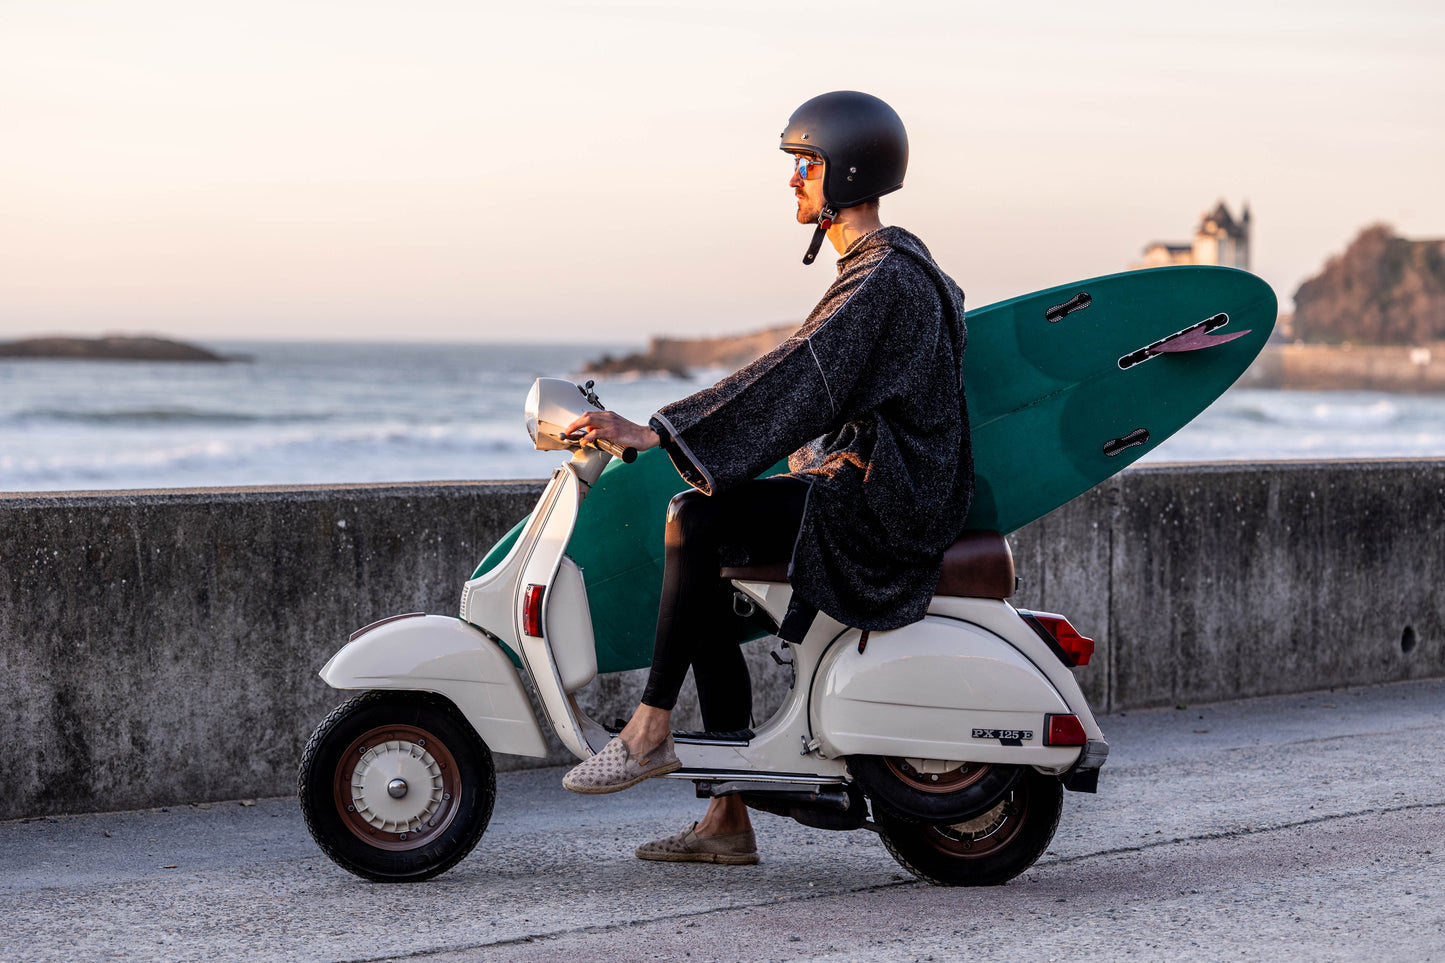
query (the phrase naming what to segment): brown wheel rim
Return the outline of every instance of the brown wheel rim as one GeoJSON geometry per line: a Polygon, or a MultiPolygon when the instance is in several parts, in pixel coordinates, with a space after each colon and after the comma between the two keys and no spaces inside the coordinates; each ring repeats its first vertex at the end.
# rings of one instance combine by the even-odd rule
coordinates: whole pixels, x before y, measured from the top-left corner
{"type": "Polygon", "coordinates": [[[920,771],[908,759],[899,757],[885,757],[884,761],[893,776],[906,786],[917,791],[935,794],[949,794],[968,788],[984,777],[991,768],[991,764],[971,763],[960,763],[956,768],[940,773],[928,773],[920,771]]]}
{"type": "Polygon", "coordinates": [[[955,824],[926,827],[925,838],[932,847],[953,858],[976,859],[991,855],[1008,846],[1018,835],[1025,823],[1029,807],[1029,793],[1017,786],[991,809],[969,820],[955,824]]]}
{"type": "Polygon", "coordinates": [[[427,730],[413,725],[388,725],[369,730],[353,741],[339,759],[333,780],[334,800],[339,816],[350,831],[367,844],[384,850],[405,851],[425,846],[446,828],[455,817],[460,799],[460,776],[454,757],[443,741],[427,730]]]}

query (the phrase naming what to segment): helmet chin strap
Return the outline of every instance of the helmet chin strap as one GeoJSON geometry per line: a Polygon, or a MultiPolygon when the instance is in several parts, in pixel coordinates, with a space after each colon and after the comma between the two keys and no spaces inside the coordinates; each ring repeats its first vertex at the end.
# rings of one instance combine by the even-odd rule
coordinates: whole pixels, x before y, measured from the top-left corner
{"type": "Polygon", "coordinates": [[[813,263],[821,247],[822,242],[837,215],[837,211],[825,204],[821,209],[814,234],[803,259],[805,266],[813,263]]]}

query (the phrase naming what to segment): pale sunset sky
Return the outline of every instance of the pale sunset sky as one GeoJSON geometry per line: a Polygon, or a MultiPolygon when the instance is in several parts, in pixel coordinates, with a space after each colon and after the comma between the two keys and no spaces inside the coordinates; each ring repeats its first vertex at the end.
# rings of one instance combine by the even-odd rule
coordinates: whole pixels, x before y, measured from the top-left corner
{"type": "Polygon", "coordinates": [[[905,189],[884,199],[883,219],[919,233],[974,306],[1126,267],[1150,240],[1187,241],[1204,208],[1249,201],[1254,217],[1254,266],[1287,306],[1296,287],[1370,222],[1387,221],[1408,237],[1445,237],[1445,5],[1419,0],[1156,3],[1094,2],[547,2],[308,0],[0,0],[0,339],[46,334],[156,333],[177,338],[633,342],[652,334],[711,335],[800,320],[832,278],[831,256],[801,265],[810,229],[797,225],[778,135],[798,103],[828,89],[863,89],[889,100],[908,125],[913,155],[905,189]]]}

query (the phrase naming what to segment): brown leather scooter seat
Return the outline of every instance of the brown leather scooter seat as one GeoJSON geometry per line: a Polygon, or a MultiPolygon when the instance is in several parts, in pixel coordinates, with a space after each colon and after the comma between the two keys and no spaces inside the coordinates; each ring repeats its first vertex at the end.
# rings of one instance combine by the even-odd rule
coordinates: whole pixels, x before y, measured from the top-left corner
{"type": "MultiPolygon", "coordinates": [[[[1016,585],[1014,565],[1010,548],[1002,535],[996,531],[975,530],[965,532],[945,551],[942,570],[934,595],[1006,599],[1012,596],[1016,585]]],[[[725,579],[767,582],[787,582],[787,561],[770,564],[722,567],[720,574],[725,579]]]]}

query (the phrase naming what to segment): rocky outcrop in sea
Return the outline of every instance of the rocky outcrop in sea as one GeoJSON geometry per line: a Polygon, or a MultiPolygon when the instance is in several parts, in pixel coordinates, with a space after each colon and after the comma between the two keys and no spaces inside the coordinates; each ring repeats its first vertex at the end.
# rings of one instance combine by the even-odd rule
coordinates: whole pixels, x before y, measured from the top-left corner
{"type": "Polygon", "coordinates": [[[1363,230],[1343,253],[1329,259],[1321,273],[1303,283],[1295,294],[1294,336],[1304,341],[1333,344],[1422,346],[1445,338],[1445,240],[1410,240],[1397,236],[1388,225],[1378,224],[1363,230]]]}
{"type": "Polygon", "coordinates": [[[94,339],[59,337],[34,338],[0,343],[0,358],[45,358],[113,360],[222,362],[241,359],[226,357],[196,346],[157,337],[108,336],[94,339]]]}

